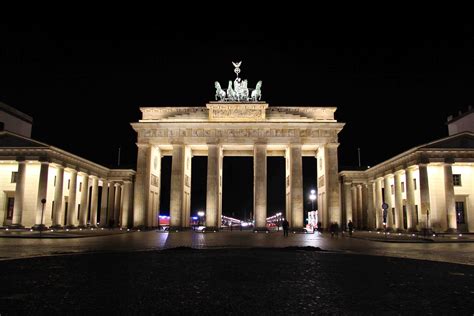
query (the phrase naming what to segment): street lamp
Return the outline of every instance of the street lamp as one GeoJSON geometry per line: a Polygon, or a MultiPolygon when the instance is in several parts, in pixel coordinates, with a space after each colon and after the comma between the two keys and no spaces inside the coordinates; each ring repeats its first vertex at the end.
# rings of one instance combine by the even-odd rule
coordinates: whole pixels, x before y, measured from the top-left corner
{"type": "Polygon", "coordinates": [[[316,192],[313,188],[313,190],[311,190],[311,195],[310,193],[309,197],[312,203],[312,211],[314,211],[314,201],[316,198],[316,192]]]}
{"type": "Polygon", "coordinates": [[[205,215],[204,211],[200,211],[198,213],[199,219],[199,223],[201,226],[201,218],[205,215]]]}

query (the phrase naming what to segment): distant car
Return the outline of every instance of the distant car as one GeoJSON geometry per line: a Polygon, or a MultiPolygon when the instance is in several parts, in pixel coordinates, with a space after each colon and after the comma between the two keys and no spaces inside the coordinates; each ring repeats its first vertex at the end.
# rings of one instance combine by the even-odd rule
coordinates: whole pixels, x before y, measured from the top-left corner
{"type": "Polygon", "coordinates": [[[194,229],[196,231],[201,232],[205,232],[205,230],[206,226],[198,225],[199,226],[195,226],[194,229]]]}
{"type": "Polygon", "coordinates": [[[169,226],[159,226],[157,230],[158,231],[169,231],[169,226]]]}

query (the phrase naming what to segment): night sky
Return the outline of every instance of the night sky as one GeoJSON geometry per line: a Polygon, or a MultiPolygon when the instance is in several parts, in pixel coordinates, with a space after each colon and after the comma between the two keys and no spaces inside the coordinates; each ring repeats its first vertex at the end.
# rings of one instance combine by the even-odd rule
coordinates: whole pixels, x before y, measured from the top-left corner
{"type": "MultiPolygon", "coordinates": [[[[214,81],[225,83],[235,77],[231,62],[242,60],[241,77],[249,80],[250,88],[262,79],[262,99],[272,106],[337,106],[336,119],[347,124],[340,134],[339,161],[340,170],[358,166],[357,147],[361,150],[362,166],[372,166],[413,147],[447,135],[446,118],[474,103],[474,33],[472,24],[421,24],[359,23],[331,25],[317,24],[312,22],[251,24],[232,20],[230,28],[224,22],[217,24],[157,24],[134,28],[129,25],[113,27],[58,26],[13,24],[0,25],[0,101],[16,108],[34,118],[33,138],[110,167],[116,167],[118,148],[121,148],[121,168],[136,168],[136,135],[129,123],[140,119],[139,106],[203,106],[215,96],[214,81]]],[[[252,158],[224,158],[224,214],[239,217],[249,216],[252,208],[252,158]]],[[[268,215],[284,209],[284,162],[282,158],[268,158],[269,194],[268,215]]],[[[193,178],[192,213],[204,207],[207,158],[198,157],[193,159],[193,178]]],[[[305,198],[315,184],[315,159],[304,158],[305,198]]],[[[164,157],[162,211],[167,214],[169,205],[169,169],[172,159],[164,157]]],[[[305,210],[311,209],[311,203],[305,203],[305,210]]]]}

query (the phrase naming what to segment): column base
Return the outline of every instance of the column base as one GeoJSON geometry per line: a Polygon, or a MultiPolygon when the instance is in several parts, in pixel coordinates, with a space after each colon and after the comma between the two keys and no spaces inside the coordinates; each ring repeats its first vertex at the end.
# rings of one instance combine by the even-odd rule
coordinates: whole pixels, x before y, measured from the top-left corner
{"type": "Polygon", "coordinates": [[[12,224],[7,226],[9,229],[23,229],[26,227],[20,224],[12,224]]]}
{"type": "Polygon", "coordinates": [[[72,229],[79,228],[73,225],[67,225],[63,228],[70,229],[72,229]]]}
{"type": "Polygon", "coordinates": [[[419,232],[416,228],[412,227],[413,228],[408,228],[408,232],[415,233],[415,232],[419,232]]]}
{"type": "Polygon", "coordinates": [[[54,225],[50,226],[50,229],[63,229],[63,226],[59,224],[54,225]]]}
{"type": "Polygon", "coordinates": [[[457,233],[460,232],[456,229],[453,228],[449,228],[444,232],[449,233],[457,233]]]}
{"type": "Polygon", "coordinates": [[[32,226],[32,229],[35,231],[44,231],[49,229],[43,224],[34,224],[36,225],[32,226]]]}

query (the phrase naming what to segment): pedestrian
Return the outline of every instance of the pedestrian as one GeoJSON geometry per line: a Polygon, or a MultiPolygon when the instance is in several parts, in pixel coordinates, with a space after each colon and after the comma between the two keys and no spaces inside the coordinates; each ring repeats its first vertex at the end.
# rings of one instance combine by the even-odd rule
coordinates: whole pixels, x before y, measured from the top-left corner
{"type": "Polygon", "coordinates": [[[348,224],[349,236],[352,236],[353,226],[353,224],[351,220],[349,220],[348,224]]]}
{"type": "Polygon", "coordinates": [[[334,222],[330,224],[330,228],[331,238],[333,238],[335,233],[335,226],[334,222]]]}
{"type": "Polygon", "coordinates": [[[317,229],[320,236],[322,233],[323,227],[322,229],[322,224],[319,220],[317,223],[317,229]]]}
{"type": "Polygon", "coordinates": [[[334,225],[334,229],[336,237],[337,238],[338,238],[339,228],[339,226],[337,222],[335,222],[334,225]]]}
{"type": "Polygon", "coordinates": [[[284,232],[284,236],[288,236],[289,223],[285,218],[282,223],[283,230],[284,232]]]}

